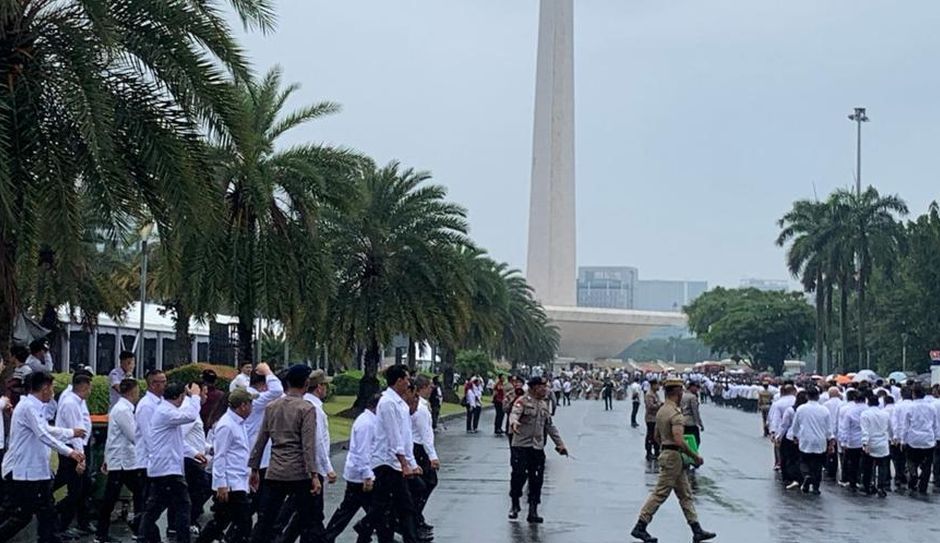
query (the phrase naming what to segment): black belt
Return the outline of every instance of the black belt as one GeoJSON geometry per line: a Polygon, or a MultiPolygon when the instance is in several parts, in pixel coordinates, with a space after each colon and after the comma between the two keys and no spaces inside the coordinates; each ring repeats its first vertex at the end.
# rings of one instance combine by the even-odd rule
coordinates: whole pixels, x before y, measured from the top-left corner
{"type": "Polygon", "coordinates": [[[667,450],[681,452],[682,450],[679,446],[675,445],[662,445],[661,448],[663,450],[667,450]]]}

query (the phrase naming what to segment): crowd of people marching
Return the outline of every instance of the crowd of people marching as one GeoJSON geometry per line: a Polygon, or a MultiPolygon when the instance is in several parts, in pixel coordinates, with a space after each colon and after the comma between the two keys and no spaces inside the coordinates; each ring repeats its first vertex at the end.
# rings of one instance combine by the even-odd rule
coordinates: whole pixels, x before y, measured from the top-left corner
{"type": "Polygon", "coordinates": [[[157,520],[166,513],[167,537],[180,542],[293,542],[333,542],[363,509],[366,513],[353,527],[358,541],[391,541],[396,532],[408,543],[433,541],[433,529],[422,513],[437,483],[438,457],[435,446],[431,401],[440,405],[440,391],[425,375],[411,376],[405,366],[392,366],[383,373],[388,388],[371,398],[352,426],[343,476],[346,486],[342,501],[327,522],[324,512],[323,486],[339,480],[330,460],[329,420],[323,408],[331,378],[304,365],[293,366],[276,376],[266,364],[244,365],[227,393],[216,388],[217,376],[209,369],[198,383],[168,383],[165,373],[155,369],[146,374],[146,391],[139,390],[133,353],[121,353],[119,366],[110,373],[110,406],[103,463],[95,469],[105,476],[104,494],[96,511],[87,506],[91,490],[90,447],[92,424],[87,405],[93,376],[86,369],[73,372],[69,386],[55,401],[51,359],[40,344],[30,355],[15,347],[12,358],[16,367],[0,401],[0,408],[10,415],[8,428],[0,427],[0,454],[2,458],[0,542],[11,540],[36,517],[37,540],[44,543],[72,540],[94,532],[96,542],[109,542],[115,506],[127,495],[133,512],[126,518],[136,541],[162,542],[157,520]],[[53,493],[64,486],[65,496],[56,503],[53,493]],[[58,467],[53,474],[50,459],[57,452],[58,467]],[[211,514],[202,513],[211,498],[211,514]]]}

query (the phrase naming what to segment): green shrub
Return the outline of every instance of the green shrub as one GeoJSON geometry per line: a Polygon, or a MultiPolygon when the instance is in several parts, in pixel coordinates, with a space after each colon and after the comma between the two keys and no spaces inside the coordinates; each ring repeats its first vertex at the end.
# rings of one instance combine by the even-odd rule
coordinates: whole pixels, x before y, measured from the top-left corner
{"type": "Polygon", "coordinates": [[[334,375],[331,385],[331,391],[335,394],[341,396],[354,396],[358,394],[360,381],[364,373],[357,370],[351,370],[344,373],[334,375]]]}
{"type": "Polygon", "coordinates": [[[217,389],[227,391],[232,380],[237,376],[238,372],[235,367],[215,365],[204,363],[193,363],[175,368],[166,372],[168,382],[173,382],[185,384],[193,382],[198,382],[202,380],[202,372],[207,369],[214,370],[218,378],[215,385],[217,389]]]}
{"type": "MultiPolygon", "coordinates": [[[[109,382],[107,376],[97,375],[93,377],[91,393],[86,401],[89,411],[91,415],[104,415],[108,413],[110,404],[109,382]]],[[[71,382],[71,374],[58,373],[53,375],[54,379],[54,387],[56,396],[60,395],[71,382]]],[[[146,391],[146,383],[143,379],[139,381],[141,395],[146,391]]]]}

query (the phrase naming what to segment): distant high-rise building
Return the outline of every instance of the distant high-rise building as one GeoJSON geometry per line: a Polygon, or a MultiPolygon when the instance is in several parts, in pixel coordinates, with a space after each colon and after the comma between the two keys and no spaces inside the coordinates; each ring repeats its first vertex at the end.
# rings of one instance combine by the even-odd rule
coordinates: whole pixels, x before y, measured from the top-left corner
{"type": "Polygon", "coordinates": [[[693,281],[642,280],[638,280],[636,284],[634,308],[640,310],[654,311],[681,312],[683,308],[708,290],[707,282],[693,281]]]}
{"type": "Polygon", "coordinates": [[[741,280],[740,285],[743,288],[755,288],[762,291],[789,291],[790,289],[788,281],[784,280],[762,279],[756,278],[747,278],[741,280]]]}
{"type": "Polygon", "coordinates": [[[577,305],[584,307],[623,309],[634,309],[635,287],[638,275],[638,269],[631,267],[579,267],[577,283],[577,305]]]}

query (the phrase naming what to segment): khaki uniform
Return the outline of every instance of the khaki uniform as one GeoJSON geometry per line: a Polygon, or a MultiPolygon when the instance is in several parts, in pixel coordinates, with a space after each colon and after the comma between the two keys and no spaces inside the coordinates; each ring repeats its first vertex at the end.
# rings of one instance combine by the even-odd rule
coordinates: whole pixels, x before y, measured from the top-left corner
{"type": "Polygon", "coordinates": [[[656,439],[655,428],[656,416],[662,404],[659,399],[658,394],[651,389],[646,393],[644,398],[646,411],[645,414],[645,420],[647,429],[645,440],[646,459],[651,460],[659,456],[660,450],[660,444],[656,439]]]}
{"type": "MultiPolygon", "coordinates": [[[[668,448],[663,450],[659,457],[660,473],[655,487],[641,510],[639,518],[642,522],[649,523],[658,509],[669,496],[674,490],[686,519],[690,523],[697,522],[697,515],[694,507],[692,491],[682,459],[682,455],[679,451],[668,448]]],[[[666,401],[656,414],[655,428],[656,438],[663,447],[672,447],[678,445],[673,438],[673,428],[678,426],[681,430],[684,425],[684,420],[681,410],[673,401],[666,401]]]]}
{"type": "Polygon", "coordinates": [[[514,424],[519,424],[518,432],[512,435],[511,446],[511,466],[510,497],[516,499],[521,498],[523,488],[528,481],[528,501],[530,505],[536,505],[540,503],[544,474],[546,436],[550,437],[558,448],[565,447],[561,437],[551,418],[551,408],[547,400],[537,400],[528,393],[514,401],[509,420],[511,429],[514,424]]]}
{"type": "Polygon", "coordinates": [[[758,409],[762,418],[762,423],[763,433],[765,437],[769,436],[768,418],[769,412],[773,400],[773,396],[767,389],[763,389],[758,392],[758,409]]]}

